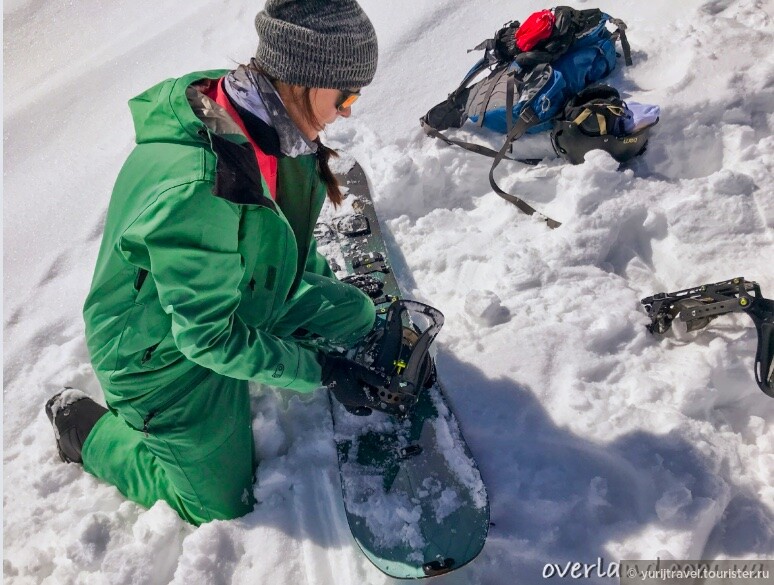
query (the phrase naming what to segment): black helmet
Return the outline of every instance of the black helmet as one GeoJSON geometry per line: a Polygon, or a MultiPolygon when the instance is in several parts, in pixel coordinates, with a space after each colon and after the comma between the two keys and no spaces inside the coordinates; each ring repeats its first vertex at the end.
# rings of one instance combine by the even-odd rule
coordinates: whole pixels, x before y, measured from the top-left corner
{"type": "Polygon", "coordinates": [[[555,121],[551,136],[552,143],[556,152],[573,164],[583,163],[587,152],[597,149],[605,150],[617,161],[624,162],[644,152],[646,147],[650,129],[653,124],[633,133],[624,134],[623,125],[627,110],[626,105],[615,88],[602,84],[595,84],[584,89],[568,102],[561,118],[555,121]]]}

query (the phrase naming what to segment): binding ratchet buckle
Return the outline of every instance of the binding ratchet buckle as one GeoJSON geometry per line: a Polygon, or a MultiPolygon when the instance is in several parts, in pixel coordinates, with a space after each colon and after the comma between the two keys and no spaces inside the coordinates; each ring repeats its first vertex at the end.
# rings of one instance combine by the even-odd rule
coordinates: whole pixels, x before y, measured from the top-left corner
{"type": "Polygon", "coordinates": [[[758,335],[758,342],[755,363],[755,378],[761,390],[769,396],[774,397],[774,301],[763,297],[758,283],[740,277],[725,281],[703,285],[670,293],[659,293],[641,300],[651,320],[647,328],[653,335],[663,335],[668,332],[675,318],[686,323],[688,332],[704,328],[716,317],[731,312],[745,312],[753,319],[758,335]]]}

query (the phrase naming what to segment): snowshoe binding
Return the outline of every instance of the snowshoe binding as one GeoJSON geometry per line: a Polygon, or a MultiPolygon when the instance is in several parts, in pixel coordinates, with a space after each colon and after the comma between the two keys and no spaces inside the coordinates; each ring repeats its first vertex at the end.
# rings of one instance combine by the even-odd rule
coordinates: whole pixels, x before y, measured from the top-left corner
{"type": "Polygon", "coordinates": [[[763,297],[758,283],[740,277],[729,280],[700,286],[669,293],[658,293],[641,300],[652,322],[646,327],[653,335],[663,335],[668,332],[676,318],[685,323],[689,332],[704,328],[718,316],[732,312],[745,312],[753,319],[758,335],[758,341],[755,364],[755,373],[756,381],[763,392],[774,398],[774,301],[763,297]]]}
{"type": "Polygon", "coordinates": [[[352,359],[385,375],[389,381],[384,387],[371,387],[372,408],[396,416],[406,415],[417,401],[422,390],[432,385],[435,379],[435,368],[429,349],[444,322],[443,314],[433,307],[416,301],[396,300],[389,306],[384,317],[360,345],[354,351],[352,359]]]}

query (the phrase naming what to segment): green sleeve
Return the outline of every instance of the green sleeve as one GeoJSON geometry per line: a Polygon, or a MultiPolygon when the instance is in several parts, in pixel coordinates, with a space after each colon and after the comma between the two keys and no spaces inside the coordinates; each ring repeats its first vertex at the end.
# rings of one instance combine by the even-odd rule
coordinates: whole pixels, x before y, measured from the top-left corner
{"type": "Polygon", "coordinates": [[[273,386],[284,387],[300,391],[310,391],[320,386],[321,368],[315,351],[247,325],[237,314],[241,298],[240,285],[245,270],[238,248],[240,213],[238,207],[211,194],[212,182],[194,181],[170,189],[161,194],[125,232],[122,245],[124,255],[132,262],[132,253],[146,255],[157,287],[162,308],[171,318],[171,331],[178,349],[191,361],[228,377],[251,380],[273,386]]]}

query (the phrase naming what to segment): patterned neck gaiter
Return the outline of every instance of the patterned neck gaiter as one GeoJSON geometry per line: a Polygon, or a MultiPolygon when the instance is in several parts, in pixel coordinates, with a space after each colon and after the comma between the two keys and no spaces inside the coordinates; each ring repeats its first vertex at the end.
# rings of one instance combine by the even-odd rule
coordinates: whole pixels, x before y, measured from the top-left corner
{"type": "Polygon", "coordinates": [[[237,69],[230,72],[224,79],[224,87],[230,98],[243,108],[257,117],[276,131],[279,137],[281,151],[285,155],[292,158],[303,155],[317,153],[317,144],[306,137],[291,119],[280,97],[271,83],[266,77],[241,64],[237,69]]]}

